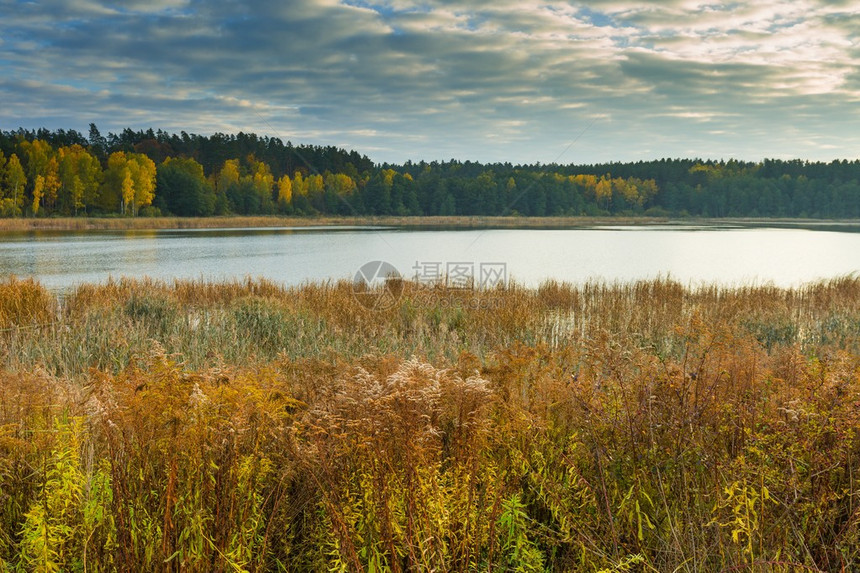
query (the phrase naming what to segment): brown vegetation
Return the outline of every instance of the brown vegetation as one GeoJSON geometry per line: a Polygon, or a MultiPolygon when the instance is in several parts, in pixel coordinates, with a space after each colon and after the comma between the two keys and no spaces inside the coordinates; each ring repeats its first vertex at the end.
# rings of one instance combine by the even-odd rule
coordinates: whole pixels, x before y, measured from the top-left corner
{"type": "Polygon", "coordinates": [[[283,216],[232,216],[195,217],[69,217],[47,218],[0,218],[0,232],[17,232],[35,230],[77,231],[88,230],[125,230],[282,227],[362,225],[417,227],[485,228],[489,227],[510,228],[555,228],[615,224],[645,224],[665,222],[666,218],[632,217],[520,217],[449,216],[445,217],[426,216],[325,216],[305,217],[283,216]]]}
{"type": "Polygon", "coordinates": [[[470,229],[493,228],[570,228],[615,225],[648,225],[677,223],[711,225],[724,225],[835,228],[859,226],[857,219],[835,220],[748,218],[697,218],[671,219],[664,217],[585,217],[581,216],[559,217],[467,216],[276,216],[250,216],[231,215],[203,217],[69,217],[45,218],[0,218],[0,232],[114,230],[209,229],[234,229],[323,226],[372,226],[414,228],[463,228],[470,229]]]}
{"type": "Polygon", "coordinates": [[[423,288],[407,282],[398,304],[384,311],[368,312],[344,282],[286,288],[261,280],[218,283],[123,280],[80,287],[59,300],[33,282],[10,279],[0,285],[0,570],[39,571],[321,571],[848,571],[860,558],[860,435],[860,278],[845,278],[791,290],[767,287],[689,289],[669,280],[616,284],[515,286],[486,291],[423,288]]]}

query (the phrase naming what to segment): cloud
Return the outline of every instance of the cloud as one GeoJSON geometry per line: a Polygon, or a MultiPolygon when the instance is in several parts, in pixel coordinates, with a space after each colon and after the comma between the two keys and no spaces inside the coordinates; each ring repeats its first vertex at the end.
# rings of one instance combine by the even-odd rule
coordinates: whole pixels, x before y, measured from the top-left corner
{"type": "Polygon", "coordinates": [[[500,0],[492,3],[469,0],[251,0],[169,0],[111,3],[92,0],[7,3],[1,24],[0,89],[6,127],[84,128],[92,120],[105,131],[131,126],[202,132],[255,131],[297,141],[341,145],[365,151],[380,162],[453,157],[520,162],[555,160],[587,125],[589,131],[561,160],[600,161],[714,153],[753,159],[772,154],[815,158],[858,155],[860,132],[852,122],[860,92],[860,75],[856,68],[860,11],[855,3],[818,0],[761,0],[757,2],[602,0],[585,3],[500,0]]]}

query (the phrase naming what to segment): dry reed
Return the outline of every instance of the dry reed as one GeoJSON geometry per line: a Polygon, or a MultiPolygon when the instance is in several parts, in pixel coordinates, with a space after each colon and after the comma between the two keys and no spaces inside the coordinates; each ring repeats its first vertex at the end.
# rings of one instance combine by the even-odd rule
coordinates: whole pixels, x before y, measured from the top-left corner
{"type": "Polygon", "coordinates": [[[860,559],[860,467],[860,278],[847,277],[794,289],[755,287],[688,289],[668,279],[631,283],[545,284],[534,290],[514,285],[485,292],[405,285],[399,303],[384,311],[367,311],[346,281],[287,288],[262,280],[226,282],[123,280],[80,287],[65,297],[60,311],[51,294],[29,280],[0,284],[3,370],[0,374],[0,570],[355,571],[472,570],[561,571],[845,571],[860,559]]]}

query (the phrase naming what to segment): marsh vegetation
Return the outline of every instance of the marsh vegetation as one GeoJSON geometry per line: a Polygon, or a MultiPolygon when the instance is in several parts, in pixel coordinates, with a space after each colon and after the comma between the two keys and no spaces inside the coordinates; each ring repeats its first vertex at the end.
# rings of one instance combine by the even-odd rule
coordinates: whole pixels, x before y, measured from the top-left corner
{"type": "Polygon", "coordinates": [[[224,282],[124,280],[80,286],[59,299],[34,281],[6,279],[0,290],[0,571],[819,571],[847,571],[860,557],[860,279],[848,277],[792,289],[769,287],[686,287],[670,280],[574,286],[550,282],[531,290],[513,284],[486,291],[429,288],[406,282],[397,305],[374,313],[363,307],[346,281],[287,288],[262,280],[224,282]]]}

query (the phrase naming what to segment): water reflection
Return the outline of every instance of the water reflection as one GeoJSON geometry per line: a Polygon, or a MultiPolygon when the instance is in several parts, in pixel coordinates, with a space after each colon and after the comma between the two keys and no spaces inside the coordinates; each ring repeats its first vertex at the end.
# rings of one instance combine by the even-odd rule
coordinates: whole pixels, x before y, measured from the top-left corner
{"type": "Polygon", "coordinates": [[[0,273],[35,277],[51,289],[63,289],[82,282],[104,281],[110,276],[149,276],[162,279],[199,278],[214,280],[262,276],[287,284],[351,277],[363,263],[373,260],[387,260],[409,278],[418,264],[437,263],[443,270],[448,262],[506,263],[508,276],[532,287],[547,279],[580,282],[590,279],[633,280],[669,275],[685,283],[717,282],[725,284],[772,282],[783,286],[860,272],[860,234],[858,225],[814,226],[692,225],[618,226],[563,229],[432,230],[371,227],[309,227],[241,229],[196,229],[68,232],[36,231],[0,234],[0,273]]]}

